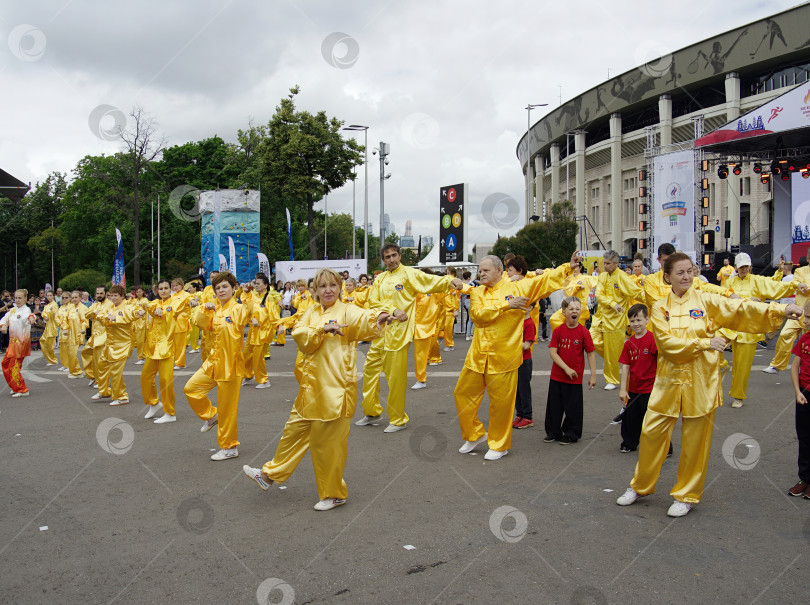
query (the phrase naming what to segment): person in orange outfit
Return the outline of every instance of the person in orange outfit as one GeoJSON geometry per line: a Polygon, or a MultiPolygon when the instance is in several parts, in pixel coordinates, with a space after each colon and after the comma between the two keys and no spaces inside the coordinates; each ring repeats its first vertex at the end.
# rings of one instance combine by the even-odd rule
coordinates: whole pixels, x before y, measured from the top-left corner
{"type": "Polygon", "coordinates": [[[348,439],[352,417],[355,413],[357,388],[356,341],[375,339],[389,319],[389,314],[379,309],[366,310],[340,300],[342,277],[331,269],[320,269],[315,276],[315,305],[306,311],[293,330],[293,337],[304,356],[301,384],[294,404],[273,458],[260,469],[245,465],[242,470],[266,492],[274,482],[283,483],[291,476],[307,452],[311,453],[319,499],[314,508],[321,512],[345,504],[348,492],[343,476],[347,459],[348,439]]]}
{"type": "MultiPolygon", "coordinates": [[[[443,323],[444,319],[443,292],[433,294],[417,294],[414,310],[415,315],[414,330],[414,366],[416,381],[411,388],[415,390],[425,388],[427,379],[427,368],[431,351],[435,343],[434,356],[438,351],[438,340],[437,331],[439,322],[443,323]]],[[[433,273],[428,269],[422,269],[427,273],[433,273]]]]}
{"type": "Polygon", "coordinates": [[[12,391],[12,397],[18,398],[28,396],[29,392],[21,373],[22,364],[25,357],[30,356],[30,335],[31,327],[37,319],[26,304],[28,294],[26,290],[17,290],[14,294],[14,306],[0,318],[0,332],[9,334],[9,343],[2,361],[2,369],[5,380],[12,391]]]}
{"type": "Polygon", "coordinates": [[[167,279],[161,279],[157,286],[159,298],[150,302],[146,312],[151,316],[145,341],[145,360],[140,377],[141,391],[144,402],[148,408],[144,418],[151,419],[163,409],[164,415],[154,420],[157,425],[176,421],[174,384],[173,379],[174,355],[171,338],[172,322],[170,314],[167,308],[171,306],[171,284],[167,279]],[[155,388],[155,375],[158,375],[159,391],[155,388]]]}
{"type": "Polygon", "coordinates": [[[172,316],[175,323],[172,333],[172,340],[174,349],[175,365],[175,369],[181,369],[186,367],[186,345],[190,328],[190,321],[191,309],[189,303],[192,297],[189,293],[184,290],[184,279],[177,277],[172,280],[172,316]]]}
{"type": "Polygon", "coordinates": [[[195,323],[204,331],[211,333],[211,351],[199,370],[189,379],[184,388],[184,393],[192,409],[204,422],[200,432],[206,432],[217,425],[217,440],[221,449],[210,457],[217,461],[238,457],[238,436],[237,415],[241,380],[245,373],[245,367],[242,346],[244,338],[244,327],[250,322],[253,312],[252,300],[245,304],[238,304],[233,296],[239,283],[231,272],[219,272],[211,281],[218,302],[208,302],[198,307],[194,316],[195,323]],[[213,407],[207,393],[217,387],[217,407],[213,407]]]}
{"type": "Polygon", "coordinates": [[[106,335],[104,347],[99,365],[99,392],[91,399],[100,399],[112,395],[113,399],[109,405],[114,406],[128,404],[129,399],[123,377],[124,366],[131,353],[132,347],[132,323],[135,318],[135,311],[132,306],[126,303],[126,290],[121,285],[113,285],[109,291],[108,298],[110,305],[107,310],[98,310],[93,322],[99,321],[105,328],[106,335]]]}
{"type": "Polygon", "coordinates": [[[270,294],[268,277],[263,273],[258,273],[254,279],[252,297],[253,314],[244,350],[245,366],[245,376],[243,384],[255,379],[257,390],[270,387],[266,368],[265,353],[280,321],[279,308],[275,300],[270,294]]]}
{"type": "Polygon", "coordinates": [[[454,391],[455,403],[464,444],[458,451],[465,454],[472,452],[478,444],[486,441],[490,447],[484,459],[497,460],[506,455],[511,447],[512,425],[516,396],[518,370],[523,361],[521,341],[523,335],[522,326],[527,305],[547,296],[562,288],[563,280],[581,260],[575,251],[570,262],[552,270],[544,271],[542,275],[515,281],[504,281],[502,277],[503,265],[497,256],[486,256],[479,264],[478,278],[481,285],[471,290],[471,317],[476,327],[473,340],[454,391]],[[478,412],[485,392],[489,394],[489,433],[479,419],[478,412]]]}

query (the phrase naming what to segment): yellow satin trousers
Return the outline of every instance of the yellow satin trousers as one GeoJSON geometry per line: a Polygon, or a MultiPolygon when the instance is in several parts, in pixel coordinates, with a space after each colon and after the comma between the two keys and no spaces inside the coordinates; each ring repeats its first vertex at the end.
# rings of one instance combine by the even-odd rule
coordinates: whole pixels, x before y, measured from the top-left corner
{"type": "Polygon", "coordinates": [[[247,344],[244,349],[245,373],[245,378],[255,378],[258,384],[263,384],[268,382],[268,376],[266,368],[266,362],[264,357],[268,349],[268,344],[253,345],[247,344]]]}
{"type": "Polygon", "coordinates": [[[372,343],[366,358],[363,370],[363,414],[369,416],[379,416],[383,410],[379,400],[381,375],[385,373],[388,386],[388,397],[386,408],[390,423],[400,426],[408,423],[409,418],[405,412],[405,398],[407,386],[407,372],[408,354],[410,343],[401,349],[394,351],[383,350],[379,345],[372,343]]]}
{"type": "Polygon", "coordinates": [[[142,397],[145,404],[154,407],[160,400],[166,414],[175,416],[175,395],[173,381],[173,371],[174,361],[172,357],[158,360],[154,359],[146,359],[141,372],[140,381],[142,397]],[[157,374],[160,391],[156,388],[155,380],[157,374]]]}
{"type": "Polygon", "coordinates": [[[802,332],[802,324],[797,320],[791,319],[787,319],[780,333],[777,341],[775,353],[770,365],[779,370],[783,370],[787,369],[790,359],[792,348],[797,338],[801,336],[802,332]]]}
{"type": "Polygon", "coordinates": [[[518,376],[518,369],[496,374],[482,374],[463,367],[454,391],[454,398],[462,436],[465,441],[475,441],[488,433],[488,445],[491,450],[502,451],[511,449],[512,427],[518,376]],[[478,413],[485,391],[489,396],[489,425],[487,430],[479,418],[478,413]]]}
{"type": "Polygon", "coordinates": [[[606,382],[617,385],[620,385],[620,368],[619,360],[625,341],[625,330],[611,331],[604,331],[601,326],[596,329],[591,329],[591,335],[596,352],[603,357],[604,367],[604,377],[606,382]]]}
{"type": "Polygon", "coordinates": [[[218,415],[217,439],[220,449],[229,449],[239,446],[238,435],[237,417],[241,377],[237,376],[227,381],[216,381],[208,375],[200,368],[192,376],[184,387],[184,393],[192,409],[199,418],[205,420],[211,419],[214,415],[218,415]],[[214,387],[218,387],[217,398],[217,407],[213,406],[207,395],[214,387]]]}
{"type": "Polygon", "coordinates": [[[44,357],[47,363],[52,364],[57,363],[55,352],[55,342],[56,338],[55,337],[41,337],[39,342],[44,357]]]}

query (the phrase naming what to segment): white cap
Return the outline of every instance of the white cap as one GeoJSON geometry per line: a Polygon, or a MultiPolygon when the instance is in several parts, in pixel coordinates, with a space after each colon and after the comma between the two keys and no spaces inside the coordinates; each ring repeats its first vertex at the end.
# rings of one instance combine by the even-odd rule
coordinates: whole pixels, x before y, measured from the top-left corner
{"type": "Polygon", "coordinates": [[[735,266],[738,267],[751,266],[752,262],[750,256],[746,253],[738,253],[735,258],[735,266]]]}

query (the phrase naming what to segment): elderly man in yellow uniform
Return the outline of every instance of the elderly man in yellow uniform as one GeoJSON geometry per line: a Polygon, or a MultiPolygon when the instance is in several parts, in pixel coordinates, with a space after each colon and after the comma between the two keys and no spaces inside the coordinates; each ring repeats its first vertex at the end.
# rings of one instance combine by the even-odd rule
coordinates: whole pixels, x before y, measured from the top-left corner
{"type": "Polygon", "coordinates": [[[102,322],[95,320],[98,314],[107,312],[112,305],[107,296],[106,286],[97,286],[95,293],[95,301],[86,311],[86,317],[91,320],[91,336],[87,341],[81,353],[81,358],[86,377],[90,380],[88,386],[98,385],[108,377],[101,375],[101,358],[106,342],[106,329],[102,322]]]}
{"type": "MultiPolygon", "coordinates": [[[[787,368],[795,339],[799,337],[803,331],[801,320],[787,319],[779,335],[774,356],[768,367],[763,370],[765,373],[775,374],[787,368]]],[[[793,272],[794,280],[798,283],[810,284],[810,266],[797,267],[793,272]]],[[[804,307],[810,299],[805,293],[797,292],[795,298],[795,304],[800,307],[804,307]]]]}
{"type": "Polygon", "coordinates": [[[624,344],[628,310],[632,299],[643,299],[644,291],[623,271],[618,268],[619,256],[614,250],[608,250],[603,254],[604,271],[599,275],[596,290],[598,308],[591,325],[590,332],[596,352],[603,357],[604,363],[605,390],[615,390],[620,383],[619,358],[624,344]]]}
{"type": "MultiPolygon", "coordinates": [[[[736,275],[727,281],[727,287],[742,298],[755,301],[776,300],[793,295],[797,290],[803,294],[807,292],[807,285],[795,279],[790,282],[776,282],[769,278],[751,274],[751,257],[745,253],[738,253],[735,258],[736,275]]],[[[764,339],[763,335],[724,329],[719,330],[723,337],[732,342],[733,367],[731,388],[729,393],[734,399],[731,407],[740,408],[747,397],[747,385],[755,354],[757,342],[764,339]]],[[[727,367],[727,361],[723,359],[721,367],[727,367]]]]}
{"type": "Polygon", "coordinates": [[[132,347],[132,323],[136,315],[135,309],[125,302],[126,292],[121,285],[113,285],[110,289],[108,298],[110,305],[106,310],[102,309],[95,316],[94,323],[99,322],[105,326],[105,343],[100,362],[99,392],[91,398],[98,399],[112,396],[113,400],[108,405],[115,406],[129,404],[129,399],[123,377],[124,366],[131,353],[132,347]]]}
{"type": "Polygon", "coordinates": [[[465,454],[472,452],[478,444],[487,441],[489,447],[485,460],[497,460],[506,455],[511,447],[512,429],[517,383],[518,369],[523,360],[522,342],[523,332],[522,328],[526,306],[562,288],[564,279],[581,260],[575,251],[570,263],[552,270],[546,270],[539,276],[509,281],[502,280],[503,264],[497,256],[487,256],[479,263],[478,280],[481,285],[471,290],[470,314],[475,327],[473,340],[454,391],[455,404],[464,443],[458,452],[465,454]],[[489,396],[489,432],[477,416],[485,391],[489,396]]]}
{"type": "Polygon", "coordinates": [[[385,330],[383,335],[373,341],[366,358],[363,375],[363,417],[355,425],[362,426],[378,423],[383,415],[379,397],[381,373],[385,373],[389,389],[386,409],[390,422],[384,432],[393,433],[407,428],[409,419],[405,411],[405,397],[407,386],[407,369],[408,353],[414,332],[415,315],[413,309],[417,293],[428,294],[444,292],[450,286],[460,289],[463,283],[457,278],[447,275],[441,277],[427,274],[410,267],[402,266],[399,245],[386,244],[380,254],[387,269],[374,280],[369,297],[369,308],[382,310],[393,316],[396,321],[385,330]]]}

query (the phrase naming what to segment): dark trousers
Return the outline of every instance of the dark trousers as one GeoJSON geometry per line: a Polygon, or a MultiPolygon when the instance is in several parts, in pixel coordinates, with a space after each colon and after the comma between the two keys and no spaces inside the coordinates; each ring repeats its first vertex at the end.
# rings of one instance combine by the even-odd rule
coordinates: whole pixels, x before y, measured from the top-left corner
{"type": "Polygon", "coordinates": [[[638,448],[644,417],[647,409],[650,393],[642,394],[628,393],[629,400],[622,415],[621,427],[622,445],[632,450],[636,450],[638,448]]]}
{"type": "Polygon", "coordinates": [[[546,339],[547,337],[547,320],[545,310],[541,308],[539,315],[539,329],[540,327],[541,338],[546,339]]]}
{"type": "Polygon", "coordinates": [[[545,418],[545,430],[548,437],[558,439],[564,436],[576,441],[582,437],[583,417],[583,399],[582,384],[572,384],[559,382],[552,379],[549,383],[549,387],[545,418]]]}
{"type": "Polygon", "coordinates": [[[522,362],[521,366],[518,369],[518,379],[515,404],[516,416],[521,418],[532,419],[532,407],[531,382],[533,363],[531,357],[522,362]]]}
{"type": "Polygon", "coordinates": [[[801,405],[797,403],[796,408],[795,423],[797,436],[799,444],[798,461],[798,475],[801,480],[810,483],[810,390],[801,390],[809,403],[801,405]]]}

